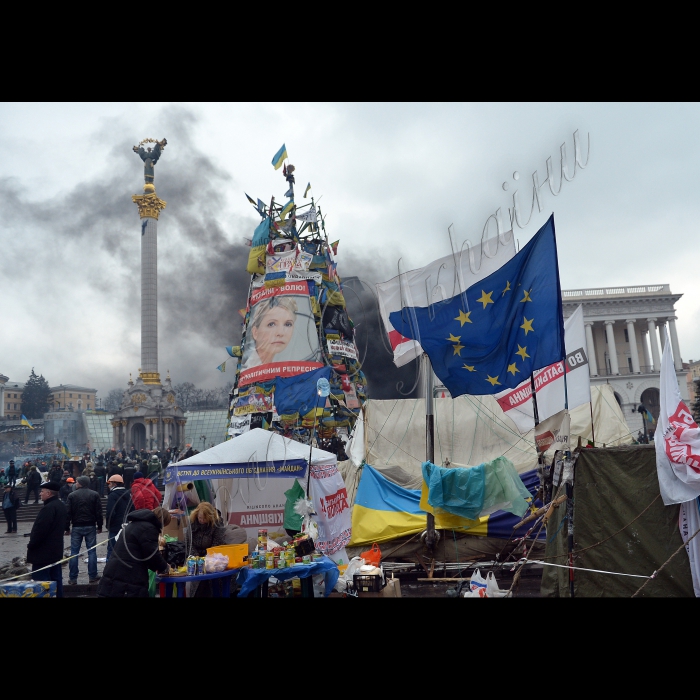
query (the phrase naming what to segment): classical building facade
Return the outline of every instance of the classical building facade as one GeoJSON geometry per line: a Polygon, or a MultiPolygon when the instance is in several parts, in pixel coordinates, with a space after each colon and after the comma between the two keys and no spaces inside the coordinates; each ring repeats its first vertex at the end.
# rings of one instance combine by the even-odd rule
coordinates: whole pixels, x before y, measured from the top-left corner
{"type": "Polygon", "coordinates": [[[94,410],[96,406],[96,389],[72,385],[60,385],[58,386],[50,387],[49,406],[51,411],[62,411],[60,410],[75,411],[94,410]]]}
{"type": "Polygon", "coordinates": [[[7,376],[0,374],[0,417],[9,420],[19,420],[21,416],[21,403],[24,383],[11,381],[7,376]]]}
{"type": "MultiPolygon", "coordinates": [[[[687,371],[683,366],[676,325],[677,318],[674,306],[683,294],[673,294],[668,284],[570,290],[562,291],[564,317],[570,316],[580,304],[583,308],[591,384],[611,384],[633,436],[643,429],[642,415],[636,409],[643,403],[657,421],[659,413],[659,375],[661,355],[668,330],[677,378],[683,400],[688,400],[686,377],[687,371]]],[[[651,433],[655,429],[656,423],[647,427],[651,433]]]]}

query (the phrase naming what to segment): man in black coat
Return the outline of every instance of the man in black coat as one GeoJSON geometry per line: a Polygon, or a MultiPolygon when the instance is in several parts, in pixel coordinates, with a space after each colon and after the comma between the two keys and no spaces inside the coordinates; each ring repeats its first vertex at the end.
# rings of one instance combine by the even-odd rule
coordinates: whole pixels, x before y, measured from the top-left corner
{"type": "Polygon", "coordinates": [[[130,491],[124,488],[124,481],[122,476],[115,474],[109,478],[108,482],[109,494],[107,498],[106,513],[106,525],[109,536],[106,559],[109,561],[114,547],[114,539],[119,532],[123,525],[127,520],[126,516],[133,509],[133,505],[130,491]]]}
{"type": "Polygon", "coordinates": [[[124,481],[124,486],[127,490],[130,489],[134,479],[134,475],[137,470],[135,465],[129,462],[123,465],[123,471],[122,473],[124,481]]]}
{"type": "Polygon", "coordinates": [[[98,597],[148,597],[149,570],[162,573],[168,571],[169,567],[159,550],[159,538],[163,526],[169,525],[171,517],[167,510],[159,507],[154,510],[142,509],[134,511],[127,516],[127,522],[118,535],[114,548],[114,554],[106,564],[97,591],[98,597]]]}
{"type": "Polygon", "coordinates": [[[40,485],[42,481],[41,475],[36,466],[30,466],[26,476],[26,488],[24,504],[27,504],[31,493],[34,492],[35,498],[34,504],[39,504],[39,493],[40,485]]]}
{"type": "Polygon", "coordinates": [[[13,487],[9,483],[4,486],[4,490],[2,503],[2,507],[7,523],[7,534],[16,533],[17,531],[17,511],[20,505],[20,498],[15,492],[13,487]]]}
{"type": "Polygon", "coordinates": [[[94,468],[94,472],[97,479],[97,488],[99,496],[102,497],[104,496],[105,485],[106,475],[106,468],[103,461],[99,460],[98,461],[94,468]]]}
{"type": "Polygon", "coordinates": [[[88,556],[88,574],[90,583],[96,583],[99,579],[97,564],[96,535],[102,532],[103,521],[102,502],[97,493],[89,488],[90,484],[89,477],[80,475],[77,481],[76,490],[69,494],[67,501],[66,534],[71,536],[71,557],[69,563],[69,584],[76,584],[79,572],[78,555],[84,538],[88,556]],[[69,530],[72,524],[72,534],[69,530]]]}
{"type": "Polygon", "coordinates": [[[63,538],[66,527],[67,509],[58,497],[59,484],[55,482],[43,482],[40,486],[40,497],[43,502],[43,506],[33,524],[27,548],[27,562],[32,564],[32,580],[57,581],[57,597],[63,597],[62,568],[60,562],[63,558],[64,543],[63,538]]]}

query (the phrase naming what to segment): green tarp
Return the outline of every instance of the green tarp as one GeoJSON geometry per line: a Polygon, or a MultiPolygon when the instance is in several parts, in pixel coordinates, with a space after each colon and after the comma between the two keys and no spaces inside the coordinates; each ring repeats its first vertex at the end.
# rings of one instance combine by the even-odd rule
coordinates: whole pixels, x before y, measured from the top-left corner
{"type": "MultiPolygon", "coordinates": [[[[655,450],[653,444],[612,448],[582,450],[575,467],[573,498],[574,510],[574,551],[602,543],[576,556],[574,566],[620,573],[648,575],[659,569],[682,544],[678,525],[679,505],[664,506],[659,494],[655,450]],[[633,520],[632,524],[619,534],[615,534],[633,520]]],[[[574,575],[574,597],[631,597],[647,579],[575,570],[574,575]]],[[[694,597],[691,575],[687,553],[683,548],[654,580],[650,580],[638,597],[694,597]]],[[[548,522],[547,542],[544,561],[560,564],[567,564],[568,521],[561,523],[566,514],[566,503],[562,503],[548,522]]],[[[569,569],[544,566],[541,595],[545,597],[569,597],[569,569]]]]}

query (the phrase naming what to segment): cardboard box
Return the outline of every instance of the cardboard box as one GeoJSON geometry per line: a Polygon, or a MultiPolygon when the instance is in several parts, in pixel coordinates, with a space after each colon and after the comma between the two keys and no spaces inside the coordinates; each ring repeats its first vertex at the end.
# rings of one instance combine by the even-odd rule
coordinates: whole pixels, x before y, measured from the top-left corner
{"type": "Polygon", "coordinates": [[[164,527],[162,534],[176,537],[180,541],[184,541],[184,528],[188,521],[188,517],[186,514],[176,515],[171,514],[171,520],[170,524],[164,527]]]}

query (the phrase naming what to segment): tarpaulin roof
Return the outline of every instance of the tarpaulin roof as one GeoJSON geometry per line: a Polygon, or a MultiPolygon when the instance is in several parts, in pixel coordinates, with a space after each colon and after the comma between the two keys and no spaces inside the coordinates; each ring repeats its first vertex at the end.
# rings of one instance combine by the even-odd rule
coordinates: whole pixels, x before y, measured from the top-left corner
{"type": "MultiPolygon", "coordinates": [[[[443,464],[446,458],[453,464],[474,466],[505,455],[520,473],[533,469],[537,462],[533,430],[522,436],[492,396],[465,396],[454,399],[442,398],[434,400],[435,426],[435,464],[443,464]]],[[[424,399],[403,399],[399,400],[369,400],[364,408],[364,459],[382,472],[386,466],[400,466],[420,483],[421,465],[426,458],[426,424],[424,399]]],[[[610,385],[591,387],[596,444],[617,445],[628,444],[634,441],[610,385]]],[[[591,438],[591,406],[587,403],[571,410],[571,443],[573,448],[579,435],[585,441],[591,438]]]]}
{"type": "Polygon", "coordinates": [[[190,481],[204,479],[253,476],[263,469],[268,476],[299,476],[304,472],[311,454],[311,463],[315,465],[333,465],[338,460],[335,454],[305,445],[267,430],[255,428],[237,437],[169,466],[166,470],[165,484],[178,479],[190,481]],[[252,473],[248,474],[247,469],[253,469],[252,473]]]}

